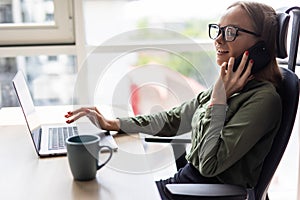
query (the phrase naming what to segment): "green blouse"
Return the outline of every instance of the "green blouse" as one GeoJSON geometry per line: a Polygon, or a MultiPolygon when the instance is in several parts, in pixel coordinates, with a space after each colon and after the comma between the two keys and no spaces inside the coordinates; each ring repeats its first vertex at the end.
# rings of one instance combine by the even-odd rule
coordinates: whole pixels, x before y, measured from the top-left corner
{"type": "Polygon", "coordinates": [[[242,91],[231,96],[228,100],[226,105],[210,105],[210,98],[212,89],[202,92],[194,99],[168,111],[149,115],[144,115],[128,118],[120,118],[120,129],[127,133],[141,132],[159,136],[173,136],[192,131],[192,144],[191,149],[186,159],[196,167],[203,176],[210,177],[217,177],[221,182],[225,183],[241,185],[247,187],[251,187],[255,186],[259,177],[263,162],[272,145],[273,139],[279,128],[281,117],[281,102],[280,97],[272,83],[253,80],[246,85],[242,91]]]}

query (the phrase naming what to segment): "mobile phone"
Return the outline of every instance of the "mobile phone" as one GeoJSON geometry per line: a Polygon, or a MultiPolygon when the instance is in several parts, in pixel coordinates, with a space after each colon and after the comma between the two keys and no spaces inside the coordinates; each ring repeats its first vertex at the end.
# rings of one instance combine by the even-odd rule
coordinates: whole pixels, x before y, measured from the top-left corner
{"type": "MultiPolygon", "coordinates": [[[[254,62],[252,67],[251,74],[253,74],[257,72],[266,66],[271,60],[269,52],[268,53],[265,43],[266,42],[260,41],[248,49],[249,55],[245,66],[247,67],[250,59],[253,59],[254,62]]],[[[243,55],[242,53],[241,55],[236,58],[234,63],[233,70],[234,71],[236,71],[242,59],[243,55]]]]}

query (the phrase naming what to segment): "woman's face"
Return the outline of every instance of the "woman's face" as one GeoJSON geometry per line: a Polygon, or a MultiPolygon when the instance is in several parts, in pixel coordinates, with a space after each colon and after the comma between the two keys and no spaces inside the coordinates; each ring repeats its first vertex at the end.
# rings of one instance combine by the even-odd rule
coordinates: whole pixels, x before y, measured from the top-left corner
{"type": "MultiPolygon", "coordinates": [[[[234,41],[227,42],[223,39],[221,34],[216,38],[214,43],[217,52],[216,59],[217,64],[220,66],[225,62],[229,62],[228,61],[230,57],[237,57],[243,53],[257,42],[257,37],[253,35],[240,31],[239,30],[238,35],[234,41]]],[[[225,26],[230,25],[248,30],[254,32],[251,19],[243,9],[239,6],[235,6],[227,10],[220,20],[219,24],[220,28],[225,26]]]]}

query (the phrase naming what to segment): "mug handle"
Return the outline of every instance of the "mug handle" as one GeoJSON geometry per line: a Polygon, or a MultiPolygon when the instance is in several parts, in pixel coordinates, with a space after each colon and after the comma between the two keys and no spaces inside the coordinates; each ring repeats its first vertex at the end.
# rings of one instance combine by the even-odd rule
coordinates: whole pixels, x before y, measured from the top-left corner
{"type": "Polygon", "coordinates": [[[108,163],[108,162],[112,157],[113,151],[111,147],[107,146],[99,146],[99,152],[100,152],[102,148],[107,148],[108,149],[110,154],[106,161],[100,165],[99,164],[98,162],[97,166],[97,170],[101,169],[102,167],[108,163]]]}

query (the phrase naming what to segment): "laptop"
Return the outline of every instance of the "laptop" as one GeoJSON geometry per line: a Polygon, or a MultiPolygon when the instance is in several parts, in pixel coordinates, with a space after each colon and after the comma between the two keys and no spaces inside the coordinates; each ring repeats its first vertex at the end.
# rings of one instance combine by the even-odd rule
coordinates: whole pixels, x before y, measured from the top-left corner
{"type": "Polygon", "coordinates": [[[111,147],[115,152],[118,147],[113,137],[109,131],[99,129],[95,127],[90,123],[86,123],[81,125],[78,122],[76,125],[63,123],[59,124],[41,124],[38,114],[35,109],[35,107],[30,93],[23,73],[22,71],[18,71],[13,80],[13,86],[15,90],[16,94],[24,115],[27,126],[29,131],[38,156],[43,157],[59,156],[66,155],[67,152],[65,144],[65,140],[69,137],[73,135],[84,134],[97,134],[101,139],[100,141],[101,145],[106,145],[111,147]]]}

